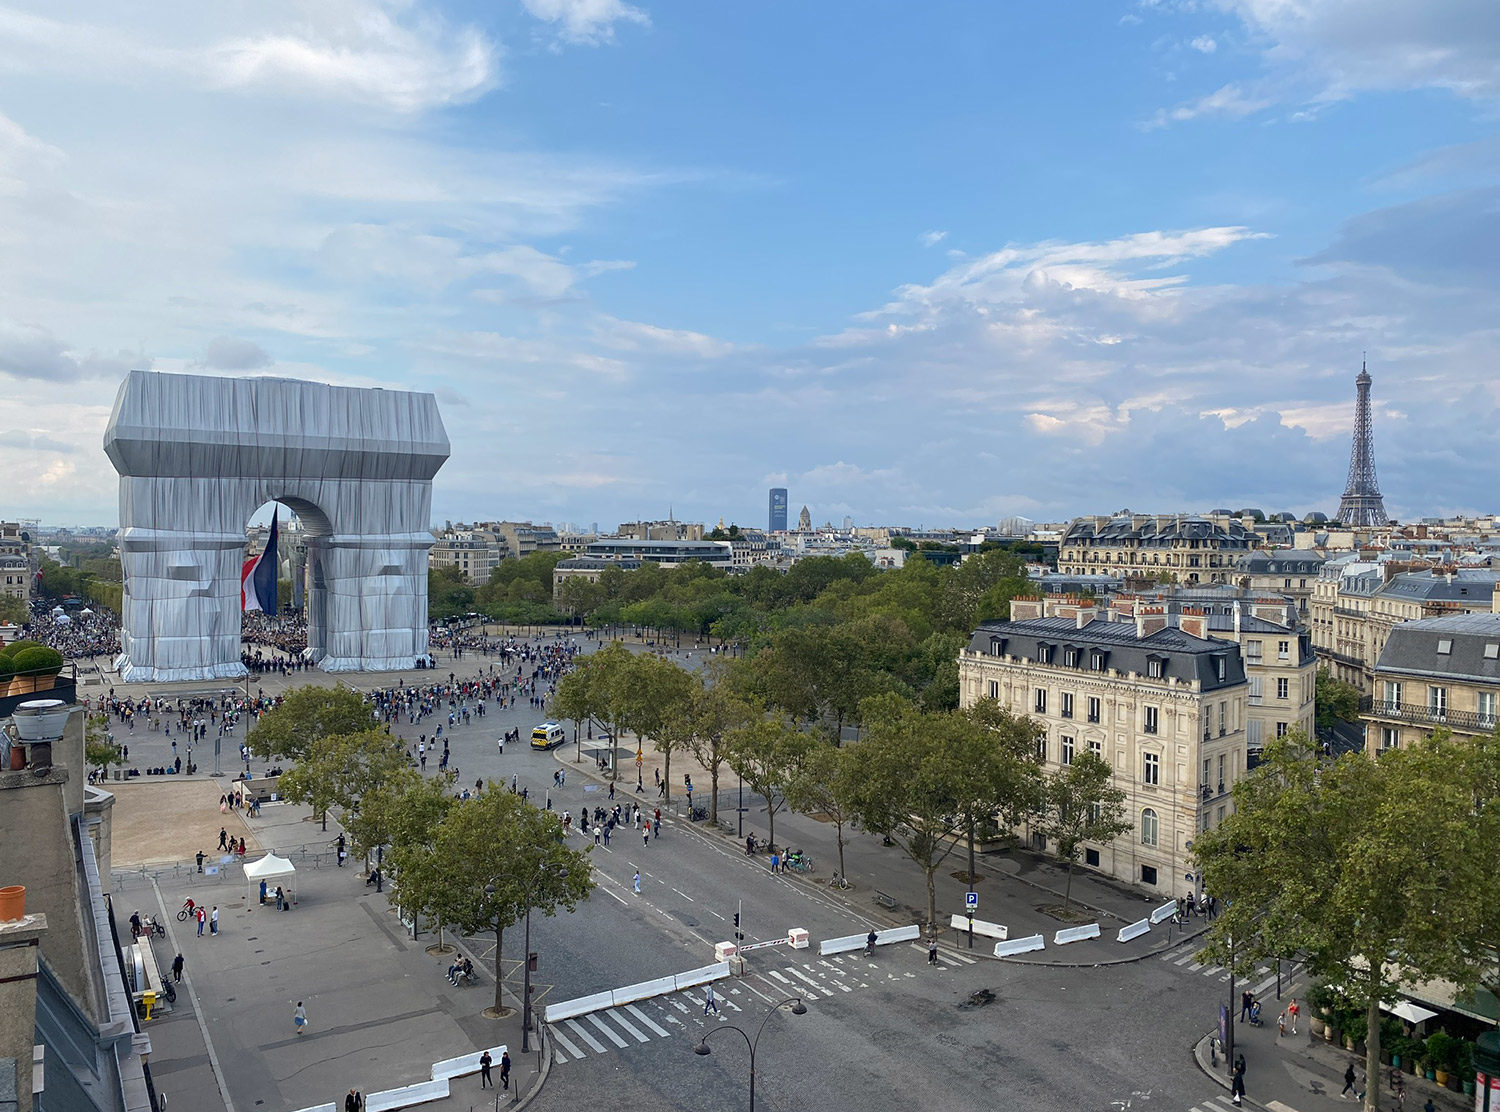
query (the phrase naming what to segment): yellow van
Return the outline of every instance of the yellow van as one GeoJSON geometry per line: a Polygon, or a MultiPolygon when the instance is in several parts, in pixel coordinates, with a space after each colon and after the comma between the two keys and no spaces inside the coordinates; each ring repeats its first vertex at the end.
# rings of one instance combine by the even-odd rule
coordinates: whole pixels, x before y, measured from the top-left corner
{"type": "Polygon", "coordinates": [[[565,733],[563,729],[558,723],[550,721],[534,726],[531,737],[531,748],[539,750],[549,750],[561,745],[565,742],[565,733]]]}

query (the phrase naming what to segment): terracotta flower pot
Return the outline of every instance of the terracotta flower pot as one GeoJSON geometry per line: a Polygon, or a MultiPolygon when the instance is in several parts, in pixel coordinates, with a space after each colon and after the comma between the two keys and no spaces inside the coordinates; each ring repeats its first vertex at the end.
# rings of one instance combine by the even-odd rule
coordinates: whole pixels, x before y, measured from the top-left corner
{"type": "Polygon", "coordinates": [[[24,886],[14,885],[0,888],[0,921],[8,921],[17,920],[25,917],[25,898],[26,890],[24,886]]]}

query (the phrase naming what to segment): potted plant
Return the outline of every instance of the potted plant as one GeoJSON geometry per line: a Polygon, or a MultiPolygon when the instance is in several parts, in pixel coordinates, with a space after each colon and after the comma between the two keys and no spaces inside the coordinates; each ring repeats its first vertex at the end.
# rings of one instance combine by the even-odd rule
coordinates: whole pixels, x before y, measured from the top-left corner
{"type": "Polygon", "coordinates": [[[1419,1058],[1418,1066],[1420,1075],[1430,1081],[1435,1079],[1435,1067],[1432,1059],[1430,1055],[1426,1053],[1424,1049],[1419,1058]]]}
{"type": "Polygon", "coordinates": [[[1427,1063],[1431,1068],[1430,1076],[1438,1085],[1446,1087],[1448,1080],[1448,1064],[1454,1040],[1445,1033],[1440,1031],[1433,1034],[1427,1038],[1425,1046],[1427,1063]]]}
{"type": "Polygon", "coordinates": [[[9,696],[48,690],[52,689],[54,679],[61,671],[65,659],[56,650],[40,645],[35,645],[10,654],[10,660],[15,672],[8,689],[9,696]]]}

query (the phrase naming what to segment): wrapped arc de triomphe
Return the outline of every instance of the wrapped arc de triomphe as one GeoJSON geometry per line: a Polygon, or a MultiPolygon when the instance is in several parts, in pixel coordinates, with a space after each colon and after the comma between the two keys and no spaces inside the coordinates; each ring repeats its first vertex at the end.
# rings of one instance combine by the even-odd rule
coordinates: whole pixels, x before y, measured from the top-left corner
{"type": "Polygon", "coordinates": [[[201,681],[242,676],[240,575],[248,520],[267,501],[278,501],[298,514],[307,537],[308,656],[326,671],[409,670],[428,649],[427,592],[431,481],[450,454],[449,442],[432,394],[353,388],[274,378],[227,378],[132,371],[121,386],[104,438],[104,448],[120,477],[120,549],[123,568],[122,643],[118,669],[123,682],[201,681]]]}

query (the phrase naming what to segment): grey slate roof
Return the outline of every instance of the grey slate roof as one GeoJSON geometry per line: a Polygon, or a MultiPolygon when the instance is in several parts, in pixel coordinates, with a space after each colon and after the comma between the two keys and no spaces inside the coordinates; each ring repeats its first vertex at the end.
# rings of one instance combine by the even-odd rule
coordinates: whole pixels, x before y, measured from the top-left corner
{"type": "Polygon", "coordinates": [[[1237,570],[1249,574],[1274,574],[1310,576],[1317,575],[1325,561],[1325,557],[1301,550],[1281,551],[1261,551],[1253,551],[1237,561],[1237,570]]]}
{"type": "Polygon", "coordinates": [[[1393,627],[1376,665],[1376,671],[1449,679],[1500,684],[1500,614],[1486,612],[1433,618],[1400,623],[1393,627]],[[1442,640],[1450,642],[1448,654],[1438,652],[1442,640]],[[1488,646],[1494,646],[1495,657],[1485,656],[1488,646]]]}
{"type": "Polygon", "coordinates": [[[1165,676],[1187,682],[1200,681],[1205,692],[1245,684],[1245,673],[1239,646],[1227,641],[1197,638],[1169,626],[1141,639],[1134,620],[1113,622],[1098,618],[1080,629],[1073,618],[983,622],[972,635],[968,650],[990,656],[999,652],[1035,663],[1042,645],[1052,646],[1051,665],[1060,667],[1064,665],[1066,647],[1081,648],[1078,672],[1090,672],[1090,653],[1096,649],[1106,653],[1104,668],[1148,675],[1148,658],[1162,658],[1165,676]],[[1215,658],[1225,658],[1225,677],[1220,681],[1215,658]]]}
{"type": "Polygon", "coordinates": [[[1452,577],[1426,572],[1408,572],[1395,575],[1380,593],[1386,596],[1425,601],[1449,601],[1474,604],[1489,605],[1496,583],[1500,581],[1500,573],[1486,570],[1464,569],[1452,577]]]}

